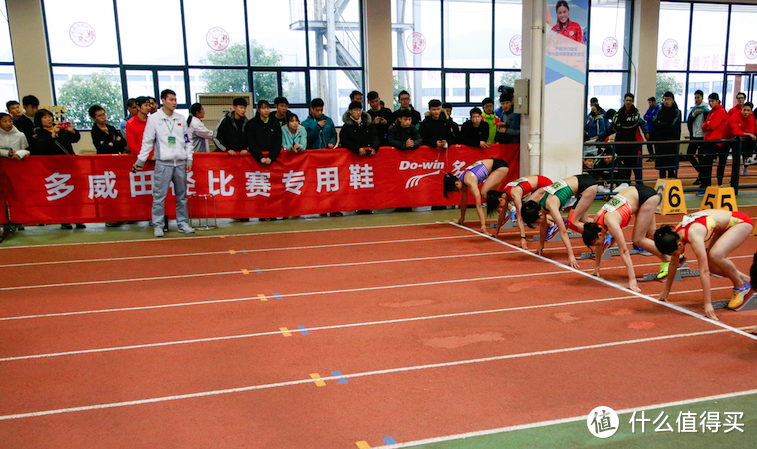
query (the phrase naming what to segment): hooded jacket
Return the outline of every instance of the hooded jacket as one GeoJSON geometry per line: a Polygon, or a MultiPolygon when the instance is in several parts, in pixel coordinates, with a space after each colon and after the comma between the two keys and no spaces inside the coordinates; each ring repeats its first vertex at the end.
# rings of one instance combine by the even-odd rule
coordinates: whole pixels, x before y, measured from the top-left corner
{"type": "Polygon", "coordinates": [[[370,147],[376,150],[379,148],[380,143],[375,126],[371,124],[371,116],[365,112],[361,112],[361,120],[359,124],[350,116],[344,117],[344,123],[339,136],[339,147],[345,148],[354,153],[359,154],[359,148],[370,147]]]}
{"type": "Polygon", "coordinates": [[[335,126],[332,119],[323,114],[317,120],[311,113],[306,120],[301,123],[307,131],[308,141],[307,149],[318,149],[327,148],[329,144],[337,145],[337,136],[335,126]],[[323,127],[322,127],[317,124],[323,120],[327,121],[323,127]]]}
{"type": "Polygon", "coordinates": [[[665,107],[664,105],[659,109],[652,122],[652,125],[656,134],[656,140],[680,140],[681,132],[681,113],[675,101],[671,107],[665,107]]]}
{"type": "Polygon", "coordinates": [[[227,151],[232,150],[239,151],[247,148],[247,143],[244,130],[249,120],[244,115],[241,120],[241,126],[235,118],[235,111],[230,111],[218,124],[213,134],[213,139],[218,151],[227,151]]]}
{"type": "Polygon", "coordinates": [[[29,146],[26,136],[14,126],[10,131],[6,131],[0,128],[0,156],[5,157],[9,157],[9,151],[13,151],[22,158],[29,154],[28,148],[29,146]]]}
{"type": "Polygon", "coordinates": [[[307,132],[305,128],[299,123],[296,131],[293,135],[290,131],[288,125],[282,126],[282,146],[284,150],[291,151],[295,151],[292,148],[295,142],[300,144],[300,148],[296,151],[303,151],[307,148],[307,132]]]}
{"type": "MultiPolygon", "coordinates": [[[[726,138],[726,130],[728,117],[723,105],[717,105],[708,114],[702,126],[702,129],[705,133],[704,140],[718,140],[726,138]]],[[[722,143],[718,143],[717,145],[722,145],[722,143]]]]}
{"type": "Polygon", "coordinates": [[[430,113],[426,113],[426,117],[420,125],[419,129],[419,133],[424,143],[431,147],[436,147],[436,142],[442,140],[447,141],[450,145],[454,143],[455,135],[449,118],[447,118],[446,114],[443,110],[437,120],[433,118],[430,113]]]}

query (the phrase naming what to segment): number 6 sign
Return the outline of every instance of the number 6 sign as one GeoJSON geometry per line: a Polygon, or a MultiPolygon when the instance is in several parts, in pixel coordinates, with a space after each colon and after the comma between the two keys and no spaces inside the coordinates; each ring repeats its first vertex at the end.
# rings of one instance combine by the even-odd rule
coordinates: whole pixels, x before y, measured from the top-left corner
{"type": "Polygon", "coordinates": [[[686,214],[687,212],[681,181],[677,179],[658,179],[655,188],[660,200],[655,212],[661,215],[676,214],[686,214]]]}

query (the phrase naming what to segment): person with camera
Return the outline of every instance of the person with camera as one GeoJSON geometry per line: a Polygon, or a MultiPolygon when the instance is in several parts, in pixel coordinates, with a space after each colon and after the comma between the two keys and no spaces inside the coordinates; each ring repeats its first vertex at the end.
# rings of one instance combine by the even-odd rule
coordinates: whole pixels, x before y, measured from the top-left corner
{"type": "Polygon", "coordinates": [[[53,113],[46,109],[39,109],[35,115],[34,122],[34,132],[33,136],[34,142],[32,153],[34,155],[75,155],[73,148],[73,144],[79,141],[81,137],[80,133],[68,122],[55,123],[53,113]]]}

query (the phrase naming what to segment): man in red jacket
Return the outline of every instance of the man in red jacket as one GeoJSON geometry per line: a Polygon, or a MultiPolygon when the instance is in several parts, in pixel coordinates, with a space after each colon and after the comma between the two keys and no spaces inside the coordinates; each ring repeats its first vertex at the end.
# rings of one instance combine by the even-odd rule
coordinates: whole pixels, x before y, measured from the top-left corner
{"type": "Polygon", "coordinates": [[[706,141],[720,140],[726,138],[726,133],[728,117],[726,112],[720,102],[718,93],[711,93],[708,97],[708,99],[711,110],[702,126],[705,135],[704,139],[706,143],[703,157],[701,158],[702,170],[701,182],[700,186],[701,190],[697,194],[697,196],[703,196],[707,187],[711,186],[712,166],[713,161],[718,155],[727,158],[727,151],[724,156],[721,154],[723,143],[710,143],[706,141]]]}
{"type": "MultiPolygon", "coordinates": [[[[749,102],[745,102],[738,114],[732,115],[728,121],[730,136],[741,140],[741,154],[745,161],[742,176],[747,176],[747,168],[749,164],[754,162],[754,158],[750,156],[754,153],[755,141],[755,118],[753,114],[753,103],[749,102]]],[[[718,177],[722,176],[720,173],[720,167],[718,167],[718,177]]]]}

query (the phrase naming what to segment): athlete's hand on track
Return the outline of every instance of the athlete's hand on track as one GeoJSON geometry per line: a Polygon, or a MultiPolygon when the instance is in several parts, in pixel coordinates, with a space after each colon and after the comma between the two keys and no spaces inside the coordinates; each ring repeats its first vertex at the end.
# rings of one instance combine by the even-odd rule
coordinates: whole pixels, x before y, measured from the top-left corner
{"type": "Polygon", "coordinates": [[[573,257],[569,259],[569,264],[572,268],[577,269],[581,268],[580,267],[575,257],[573,257]]]}
{"type": "Polygon", "coordinates": [[[711,303],[709,304],[705,304],[705,315],[709,318],[716,321],[719,321],[714,311],[714,309],[711,303]]]}
{"type": "Polygon", "coordinates": [[[635,292],[641,292],[641,290],[639,287],[637,282],[635,281],[631,282],[629,282],[629,289],[630,289],[635,292]]]}

